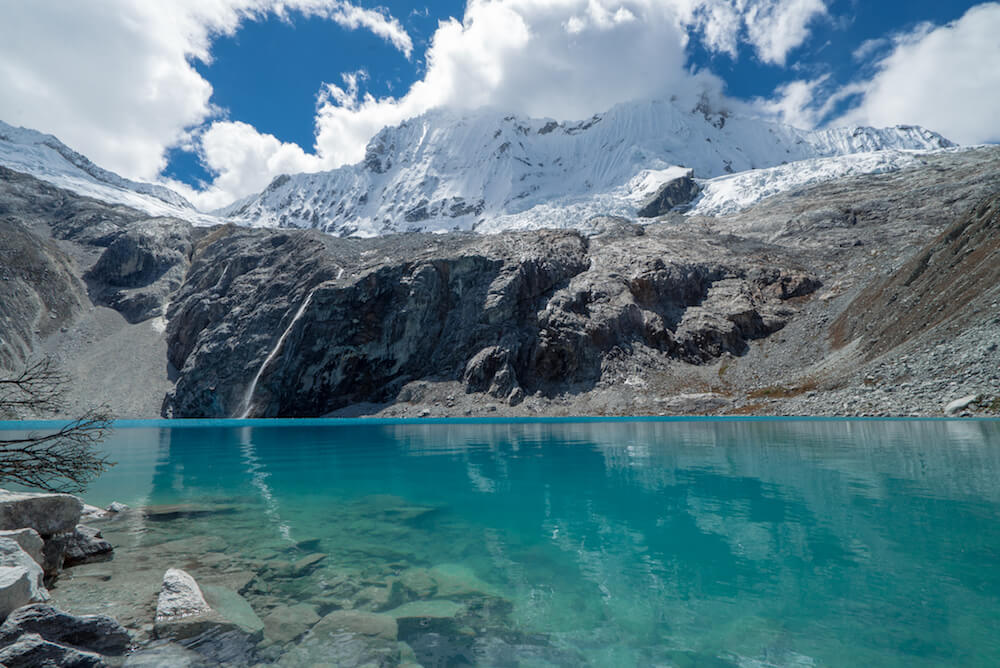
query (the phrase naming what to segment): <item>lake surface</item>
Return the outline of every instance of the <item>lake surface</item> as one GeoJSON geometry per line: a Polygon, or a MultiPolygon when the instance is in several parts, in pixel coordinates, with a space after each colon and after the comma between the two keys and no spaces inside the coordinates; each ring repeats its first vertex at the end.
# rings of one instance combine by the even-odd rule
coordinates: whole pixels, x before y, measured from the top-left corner
{"type": "Polygon", "coordinates": [[[238,589],[269,628],[253,659],[284,666],[413,662],[428,666],[996,666],[1000,661],[1000,421],[890,420],[626,420],[622,421],[466,422],[234,421],[176,426],[118,426],[105,445],[117,465],[84,495],[95,506],[118,500],[150,513],[131,513],[101,527],[117,548],[114,562],[74,568],[53,591],[57,603],[81,612],[112,611],[135,628],[146,627],[163,569],[182,566],[204,583],[238,589]],[[351,632],[316,620],[344,609],[374,612],[397,619],[396,637],[351,632]]]}

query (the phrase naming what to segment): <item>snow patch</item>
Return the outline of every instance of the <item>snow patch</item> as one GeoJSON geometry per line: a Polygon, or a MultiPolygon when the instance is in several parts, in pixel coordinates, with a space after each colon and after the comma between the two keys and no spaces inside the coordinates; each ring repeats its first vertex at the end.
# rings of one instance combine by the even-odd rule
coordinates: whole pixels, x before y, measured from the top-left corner
{"type": "Polygon", "coordinates": [[[199,212],[179,194],[163,186],[129,180],[97,166],[84,156],[72,150],[53,136],[28,129],[15,127],[0,121],[0,165],[15,171],[30,175],[59,187],[100,201],[123,205],[143,211],[154,217],[171,217],[189,221],[197,225],[215,225],[225,222],[217,217],[199,212]]]}

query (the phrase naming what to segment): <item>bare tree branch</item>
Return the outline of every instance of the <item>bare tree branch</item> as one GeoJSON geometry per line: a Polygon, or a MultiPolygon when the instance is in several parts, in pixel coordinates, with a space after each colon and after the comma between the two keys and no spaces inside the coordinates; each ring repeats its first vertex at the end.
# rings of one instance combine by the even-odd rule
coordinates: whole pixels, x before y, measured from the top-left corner
{"type": "MultiPolygon", "coordinates": [[[[113,464],[95,449],[111,429],[111,418],[106,408],[90,411],[50,432],[40,433],[34,432],[18,438],[0,438],[0,481],[12,481],[23,485],[48,491],[81,491],[93,480],[113,464]]],[[[22,417],[26,415],[36,417],[61,412],[66,387],[70,380],[49,356],[27,364],[20,374],[8,378],[0,377],[0,416],[22,417]]]]}

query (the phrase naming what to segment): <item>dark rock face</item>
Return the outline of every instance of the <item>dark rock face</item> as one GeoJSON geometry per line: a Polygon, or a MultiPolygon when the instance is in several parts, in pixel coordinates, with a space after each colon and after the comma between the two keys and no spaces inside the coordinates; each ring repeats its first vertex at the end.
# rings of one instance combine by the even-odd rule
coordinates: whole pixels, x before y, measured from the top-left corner
{"type": "Polygon", "coordinates": [[[640,205],[637,214],[640,218],[654,218],[690,204],[700,192],[700,186],[692,179],[693,171],[685,175],[671,180],[664,184],[652,195],[640,205]]]}
{"type": "Polygon", "coordinates": [[[188,266],[188,257],[191,251],[191,227],[177,221],[168,220],[160,221],[145,221],[141,228],[127,229],[114,236],[96,263],[86,275],[92,286],[92,295],[96,302],[109,306],[123,314],[129,322],[139,322],[163,314],[163,308],[169,297],[182,283],[188,266]]]}
{"type": "Polygon", "coordinates": [[[468,391],[484,392],[515,405],[528,392],[554,393],[573,385],[585,390],[600,378],[602,361],[609,352],[644,345],[672,357],[700,364],[726,352],[741,353],[747,341],[779,330],[794,311],[785,301],[818,285],[803,272],[753,266],[732,256],[724,262],[696,261],[699,249],[671,261],[663,236],[611,232],[591,240],[576,233],[547,231],[486,236],[456,235],[447,239],[416,235],[369,243],[278,232],[232,230],[205,247],[195,259],[186,284],[172,302],[168,329],[170,361],[181,371],[174,393],[165,400],[165,413],[173,416],[280,415],[319,415],[352,403],[390,401],[405,383],[418,378],[464,379],[468,391]],[[360,256],[377,255],[371,262],[358,261],[360,256]]]}
{"type": "Polygon", "coordinates": [[[80,650],[110,655],[122,655],[127,649],[131,640],[129,634],[117,621],[110,617],[98,615],[77,616],[61,611],[50,605],[44,604],[32,604],[18,609],[11,613],[0,628],[0,645],[12,643],[24,634],[37,634],[47,641],[69,646],[80,650]]]}

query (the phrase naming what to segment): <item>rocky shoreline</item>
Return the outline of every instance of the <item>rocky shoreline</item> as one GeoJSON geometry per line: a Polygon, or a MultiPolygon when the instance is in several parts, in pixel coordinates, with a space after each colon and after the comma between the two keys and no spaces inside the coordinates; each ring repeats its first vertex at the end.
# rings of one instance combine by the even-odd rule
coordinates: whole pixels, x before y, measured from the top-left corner
{"type": "MultiPolygon", "coordinates": [[[[135,509],[115,503],[104,511],[83,504],[77,497],[63,494],[0,492],[0,526],[6,527],[0,541],[0,664],[8,667],[51,666],[59,668],[261,666],[348,665],[413,667],[432,659],[436,654],[501,660],[504,655],[519,651],[572,663],[575,659],[540,637],[521,638],[504,623],[512,604],[464,565],[409,566],[401,555],[367,556],[358,570],[346,563],[331,564],[316,538],[283,543],[277,550],[255,545],[253,557],[209,528],[258,519],[241,517],[232,506],[153,506],[135,509]],[[176,538],[176,530],[161,535],[166,541],[136,550],[128,545],[139,534],[151,537],[158,532],[137,526],[167,527],[184,525],[188,538],[176,538]],[[102,537],[102,530],[115,538],[115,550],[102,537]]],[[[367,533],[388,532],[398,537],[402,529],[437,509],[413,505],[395,497],[381,496],[358,500],[354,508],[367,533]]]]}

